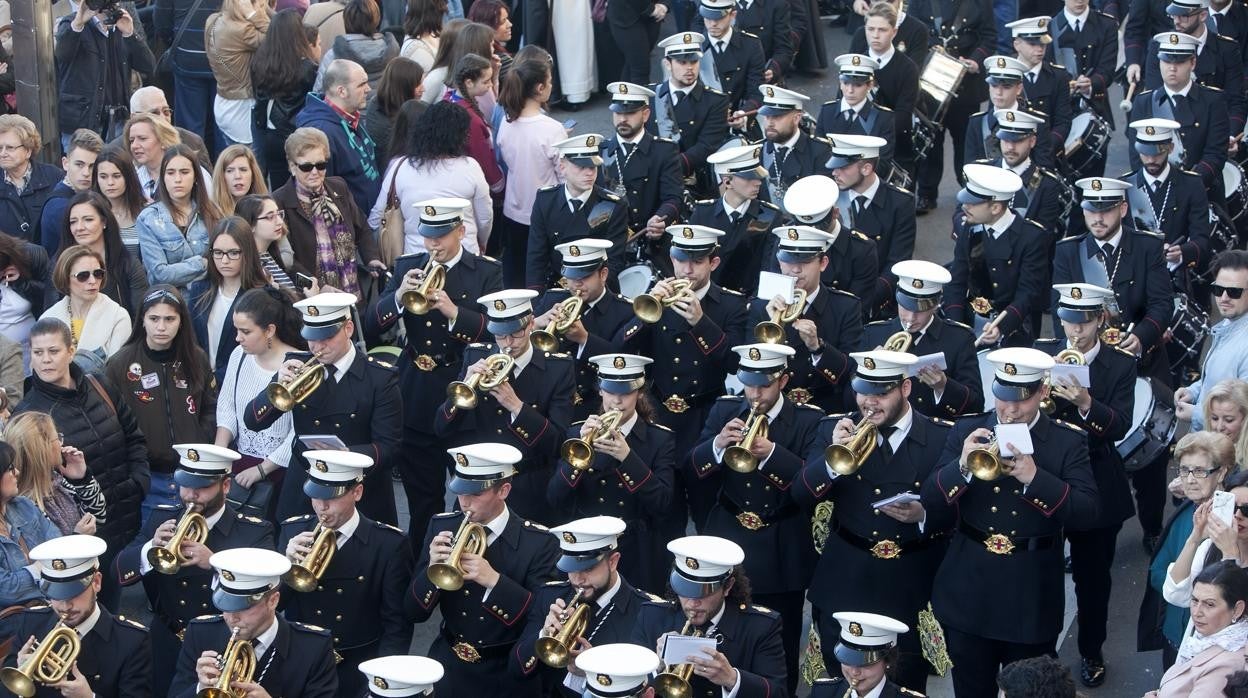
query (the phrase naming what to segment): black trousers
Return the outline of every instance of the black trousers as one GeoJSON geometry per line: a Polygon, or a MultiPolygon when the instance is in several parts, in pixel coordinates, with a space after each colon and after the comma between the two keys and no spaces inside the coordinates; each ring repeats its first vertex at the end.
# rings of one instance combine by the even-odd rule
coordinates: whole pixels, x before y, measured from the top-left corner
{"type": "Polygon", "coordinates": [[[645,86],[650,83],[649,79],[651,68],[650,54],[657,40],[659,24],[643,17],[630,26],[625,27],[609,22],[611,35],[623,56],[623,66],[619,80],[645,86]]]}
{"type": "MultiPolygon", "coordinates": [[[[692,517],[695,528],[700,531],[711,508],[718,498],[720,477],[713,476],[705,480],[699,480],[682,468],[678,468],[674,482],[673,502],[666,516],[661,519],[661,528],[670,540],[686,535],[688,517],[692,517]]],[[[656,410],[655,421],[671,430],[675,436],[674,451],[679,462],[684,459],[697,443],[697,439],[709,413],[710,405],[695,407],[679,414],[673,413],[661,406],[656,410]]],[[[659,395],[651,394],[656,403],[661,403],[659,395]]]]}
{"type": "Polygon", "coordinates": [[[785,654],[786,678],[789,695],[795,695],[799,676],[798,667],[805,595],[802,590],[769,594],[754,593],[751,598],[755,604],[769,608],[779,613],[782,621],[781,638],[785,654]]]}
{"type": "Polygon", "coordinates": [[[445,487],[446,477],[451,461],[444,447],[435,435],[404,429],[397,465],[409,509],[408,540],[413,549],[414,559],[418,559],[424,535],[433,516],[445,510],[445,487]]]}
{"type": "MultiPolygon", "coordinates": [[[[926,694],[926,687],[929,670],[929,664],[923,656],[917,629],[912,627],[910,632],[901,635],[898,640],[899,655],[897,664],[889,674],[889,678],[898,685],[920,694],[926,694]]],[[[843,677],[841,666],[834,653],[840,635],[841,627],[832,615],[832,611],[820,612],[812,606],[812,617],[818,628],[821,642],[821,648],[828,676],[834,678],[839,676],[843,677]]]]}
{"type": "Polygon", "coordinates": [[[522,224],[503,215],[497,230],[490,236],[501,234],[503,278],[505,288],[526,288],[526,273],[528,241],[530,227],[526,224],[522,224]]]}
{"type": "MultiPolygon", "coordinates": [[[[937,132],[932,146],[927,155],[918,165],[918,175],[917,192],[920,197],[936,198],[943,174],[945,131],[952,137],[955,171],[955,175],[961,182],[964,160],[967,125],[971,116],[980,109],[980,96],[977,90],[964,88],[953,98],[943,120],[945,130],[937,132]]],[[[968,80],[976,79],[978,75],[969,75],[968,80]]]]}
{"type": "Polygon", "coordinates": [[[1018,660],[1045,655],[1056,657],[1055,639],[1046,643],[1028,644],[989,639],[964,632],[945,626],[944,628],[949,654],[954,666],[952,676],[955,695],[959,698],[995,698],[1000,694],[996,679],[1001,666],[1018,660]]]}
{"type": "Polygon", "coordinates": [[[1167,468],[1169,460],[1168,450],[1163,450],[1154,461],[1131,474],[1131,480],[1134,490],[1137,512],[1144,536],[1159,536],[1162,530],[1167,484],[1167,468]]]}
{"type": "Polygon", "coordinates": [[[1111,572],[1116,548],[1116,541],[1121,525],[1085,531],[1066,531],[1066,537],[1070,544],[1071,563],[1077,603],[1077,614],[1079,626],[1078,643],[1081,657],[1099,661],[1103,659],[1102,649],[1107,633],[1108,607],[1112,584],[1111,572]]]}

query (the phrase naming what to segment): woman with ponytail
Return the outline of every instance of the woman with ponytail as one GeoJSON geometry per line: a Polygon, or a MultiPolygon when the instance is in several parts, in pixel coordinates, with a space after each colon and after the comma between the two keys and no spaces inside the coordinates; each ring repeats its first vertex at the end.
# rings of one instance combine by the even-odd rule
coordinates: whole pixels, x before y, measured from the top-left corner
{"type": "Polygon", "coordinates": [[[471,53],[463,56],[455,67],[452,81],[444,99],[465,109],[470,117],[467,146],[467,154],[479,163],[493,194],[501,195],[504,187],[504,175],[498,164],[492,143],[492,134],[486,118],[477,99],[491,92],[493,84],[494,62],[480,55],[471,53]]]}

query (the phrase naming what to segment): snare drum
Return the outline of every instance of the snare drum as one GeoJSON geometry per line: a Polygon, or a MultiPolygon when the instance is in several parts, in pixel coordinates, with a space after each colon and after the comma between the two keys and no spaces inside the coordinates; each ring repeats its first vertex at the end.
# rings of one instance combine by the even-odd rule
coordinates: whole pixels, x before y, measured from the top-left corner
{"type": "Polygon", "coordinates": [[[1183,364],[1189,356],[1199,356],[1206,338],[1209,332],[1208,315],[1204,310],[1194,303],[1183,292],[1177,292],[1174,301],[1174,308],[1170,324],[1166,334],[1169,342],[1182,351],[1169,351],[1170,367],[1173,371],[1183,364]]]}
{"type": "Polygon", "coordinates": [[[630,301],[637,296],[647,292],[653,285],[657,279],[657,275],[653,267],[648,264],[636,264],[621,271],[618,277],[621,296],[630,301]]]}
{"type": "Polygon", "coordinates": [[[1166,398],[1171,395],[1169,389],[1154,378],[1138,377],[1134,390],[1134,405],[1130,430],[1124,438],[1115,444],[1117,450],[1123,461],[1126,471],[1131,472],[1141,469],[1154,461],[1159,454],[1169,447],[1178,425],[1173,406],[1166,398]]]}
{"type": "Polygon", "coordinates": [[[1075,173],[1081,175],[1097,160],[1103,158],[1110,136],[1111,131],[1107,122],[1091,111],[1076,115],[1072,121],[1069,134],[1064,142],[1065,164],[1075,173]]]}

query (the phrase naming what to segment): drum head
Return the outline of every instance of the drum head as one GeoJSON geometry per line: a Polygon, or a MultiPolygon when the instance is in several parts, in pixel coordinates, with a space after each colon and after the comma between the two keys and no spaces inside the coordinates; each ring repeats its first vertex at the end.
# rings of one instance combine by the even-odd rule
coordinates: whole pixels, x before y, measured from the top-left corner
{"type": "Polygon", "coordinates": [[[993,404],[992,399],[992,387],[995,377],[995,368],[993,364],[987,360],[987,356],[993,349],[984,349],[977,352],[977,356],[985,401],[985,406],[990,408],[993,404]]]}
{"type": "Polygon", "coordinates": [[[1065,151],[1068,155],[1081,146],[1084,139],[1092,130],[1093,116],[1092,112],[1084,112],[1075,116],[1072,120],[1070,130],[1065,140],[1064,145],[1065,151]]]}
{"type": "Polygon", "coordinates": [[[1237,163],[1231,160],[1229,160],[1224,163],[1222,174],[1224,182],[1224,190],[1228,195],[1241,187],[1244,180],[1244,173],[1237,163]]]}
{"type": "Polygon", "coordinates": [[[632,266],[619,273],[619,282],[621,295],[630,300],[646,292],[654,283],[656,276],[654,271],[650,266],[642,264],[632,266]]]}

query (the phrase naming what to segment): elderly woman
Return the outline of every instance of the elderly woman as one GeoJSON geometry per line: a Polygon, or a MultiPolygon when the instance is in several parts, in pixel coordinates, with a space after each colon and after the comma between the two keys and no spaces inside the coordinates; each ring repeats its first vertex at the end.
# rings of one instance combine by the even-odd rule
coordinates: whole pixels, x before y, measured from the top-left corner
{"type": "Polygon", "coordinates": [[[60,532],[29,498],[19,495],[14,449],[6,443],[0,441],[0,605],[11,606],[42,599],[37,572],[27,557],[27,551],[39,544],[60,536],[60,532]]]}
{"type": "MultiPolygon", "coordinates": [[[[162,157],[167,149],[179,144],[181,140],[177,130],[165,120],[146,113],[140,113],[132,116],[127,122],[123,135],[124,141],[127,146],[145,198],[149,201],[155,200],[160,179],[162,157]]],[[[191,159],[197,162],[197,155],[191,159]]]]}
{"type": "Polygon", "coordinates": [[[1204,569],[1195,579],[1191,594],[1191,630],[1184,633],[1176,661],[1163,676],[1158,690],[1146,694],[1146,698],[1184,698],[1220,695],[1227,682],[1228,675],[1245,668],[1244,650],[1248,643],[1248,624],[1245,620],[1245,612],[1248,608],[1248,573],[1231,560],[1223,560],[1204,569]]]}
{"type": "MultiPolygon", "coordinates": [[[[1211,514],[1213,500],[1208,500],[1196,507],[1193,513],[1193,528],[1178,557],[1169,567],[1163,587],[1163,596],[1169,604],[1179,607],[1189,606],[1192,598],[1192,589],[1194,581],[1204,568],[1221,560],[1233,560],[1242,567],[1248,565],[1248,517],[1240,507],[1248,504],[1248,472],[1235,472],[1225,480],[1225,489],[1234,496],[1237,507],[1229,523],[1211,514]]],[[[1192,628],[1189,621],[1188,632],[1192,628]]]]}
{"type": "Polygon", "coordinates": [[[98,482],[90,473],[82,452],[74,447],[64,445],[51,417],[41,412],[26,412],[13,418],[4,428],[4,440],[14,448],[19,492],[30,500],[67,536],[74,533],[93,535],[98,525],[106,521],[106,502],[98,482]]]}
{"type": "Polygon", "coordinates": [[[0,170],[4,171],[0,179],[0,231],[23,239],[37,241],[41,240],[40,222],[43,208],[57,186],[66,176],[60,168],[34,160],[42,145],[38,128],[27,117],[14,114],[0,115],[0,170]]]}
{"type": "Polygon", "coordinates": [[[284,212],[295,265],[313,271],[313,276],[320,286],[333,288],[361,296],[356,267],[357,254],[372,266],[381,265],[376,239],[353,198],[346,182],[342,178],[325,176],[330,156],[329,142],[324,133],[314,128],[300,127],[287,139],[285,148],[291,176],[289,181],[272,195],[284,212]]]}
{"type": "Polygon", "coordinates": [[[104,259],[99,253],[84,245],[74,245],[62,251],[58,257],[53,276],[54,286],[66,296],[48,309],[39,319],[54,319],[66,323],[71,329],[74,347],[80,352],[100,350],[104,359],[116,352],[130,336],[130,317],[124,308],[102,291],[107,275],[104,259]]]}
{"type": "Polygon", "coordinates": [[[209,197],[205,175],[195,162],[195,152],[183,145],[175,145],[166,151],[161,161],[160,176],[154,204],[144,209],[136,222],[142,257],[151,284],[166,283],[184,290],[191,282],[204,277],[207,268],[205,256],[209,231],[213,229],[220,217],[219,210],[209,197]]]}

